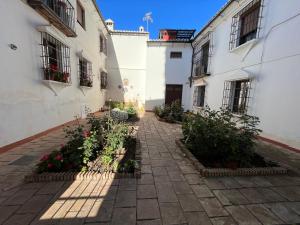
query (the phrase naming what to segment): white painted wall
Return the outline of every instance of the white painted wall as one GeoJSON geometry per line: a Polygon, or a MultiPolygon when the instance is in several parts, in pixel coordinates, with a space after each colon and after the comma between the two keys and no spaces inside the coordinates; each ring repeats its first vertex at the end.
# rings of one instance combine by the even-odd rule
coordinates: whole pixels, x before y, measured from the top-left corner
{"type": "Polygon", "coordinates": [[[250,1],[243,0],[238,5],[237,1],[224,11],[224,17],[216,19],[212,24],[213,36],[213,52],[211,60],[211,76],[205,78],[198,82],[207,82],[206,90],[205,101],[211,108],[218,109],[222,104],[223,90],[225,81],[245,77],[254,77],[254,95],[248,113],[259,117],[261,121],[260,127],[263,131],[263,136],[282,142],[295,147],[300,147],[300,99],[299,101],[300,91],[299,87],[300,79],[300,72],[299,68],[300,56],[300,30],[296,28],[300,26],[300,1],[296,0],[283,1],[265,0],[260,38],[255,46],[247,53],[247,46],[243,49],[233,51],[229,51],[229,42],[231,26],[231,18],[250,1]]]}
{"type": "Polygon", "coordinates": [[[149,37],[149,33],[129,32],[112,32],[109,40],[108,49],[108,80],[109,84],[107,98],[118,101],[133,102],[137,102],[143,105],[145,104],[146,67],[147,47],[147,41],[149,37]]]}
{"type": "MultiPolygon", "coordinates": [[[[1,33],[0,38],[0,65],[2,77],[2,82],[0,82],[0,116],[1,120],[0,127],[0,147],[23,139],[74,119],[74,116],[81,115],[81,108],[85,105],[93,111],[97,111],[103,106],[105,98],[105,92],[100,90],[100,69],[105,69],[105,56],[99,53],[99,37],[100,31],[108,35],[98,14],[91,1],[81,1],[86,13],[86,31],[78,24],[76,24],[76,32],[79,37],[73,38],[69,38],[55,28],[51,27],[50,31],[56,38],[61,40],[70,47],[71,53],[71,73],[72,85],[64,88],[55,96],[53,92],[42,83],[43,78],[42,69],[40,38],[40,34],[36,29],[37,26],[50,24],[46,20],[26,3],[26,1],[14,0],[8,1],[0,1],[0,11],[1,17],[6,19],[0,20],[1,33]],[[77,52],[83,50],[84,55],[92,62],[94,78],[94,86],[83,94],[79,87],[78,72],[78,59],[77,52]],[[11,50],[8,45],[12,43],[19,48],[15,51],[11,50]]],[[[70,0],[71,3],[76,10],[76,0],[70,0]]]]}
{"type": "Polygon", "coordinates": [[[166,84],[179,84],[183,85],[182,103],[185,110],[191,109],[190,92],[190,85],[188,79],[191,73],[192,48],[190,43],[175,43],[160,41],[148,41],[147,60],[147,67],[146,90],[146,110],[153,110],[154,107],[165,103],[165,92],[166,84]],[[182,52],[182,58],[170,58],[170,54],[172,51],[177,52],[182,52]]]}

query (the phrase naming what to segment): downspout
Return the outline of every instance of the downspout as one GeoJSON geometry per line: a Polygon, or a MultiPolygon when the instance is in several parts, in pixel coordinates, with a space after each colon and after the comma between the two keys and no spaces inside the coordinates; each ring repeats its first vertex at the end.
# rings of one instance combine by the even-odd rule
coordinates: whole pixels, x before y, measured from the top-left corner
{"type": "Polygon", "coordinates": [[[191,73],[189,78],[190,84],[190,89],[192,86],[193,73],[194,63],[194,55],[195,47],[194,49],[193,44],[191,41],[192,53],[192,60],[191,69],[191,73]]]}

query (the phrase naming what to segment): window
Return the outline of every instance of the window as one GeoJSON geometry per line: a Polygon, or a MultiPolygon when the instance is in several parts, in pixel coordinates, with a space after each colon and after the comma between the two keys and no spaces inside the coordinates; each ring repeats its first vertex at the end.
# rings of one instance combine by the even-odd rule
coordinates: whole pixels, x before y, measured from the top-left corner
{"type": "Polygon", "coordinates": [[[106,89],[107,87],[107,73],[105,72],[101,72],[101,89],[106,89]]]}
{"type": "Polygon", "coordinates": [[[196,62],[195,69],[195,75],[198,76],[208,75],[208,71],[209,55],[210,42],[208,40],[201,48],[200,55],[200,59],[196,62]]]}
{"type": "Polygon", "coordinates": [[[79,72],[80,86],[91,87],[93,86],[92,71],[92,66],[91,62],[90,62],[84,58],[80,58],[79,61],[79,72]]]}
{"type": "Polygon", "coordinates": [[[65,45],[59,41],[49,34],[42,32],[41,35],[42,56],[44,76],[44,80],[51,80],[66,83],[70,83],[71,79],[70,74],[71,74],[70,67],[70,48],[65,45]]]}
{"type": "Polygon", "coordinates": [[[226,108],[232,112],[238,114],[243,114],[247,112],[250,97],[251,85],[251,81],[247,79],[245,80],[229,81],[225,82],[224,87],[223,102],[222,104],[224,108],[226,108]]]}
{"type": "Polygon", "coordinates": [[[243,44],[249,41],[259,37],[260,26],[262,15],[261,17],[262,11],[262,1],[264,0],[254,0],[233,17],[231,29],[230,48],[230,50],[243,44]]]}
{"type": "Polygon", "coordinates": [[[205,95],[205,86],[196,86],[194,92],[194,104],[192,105],[199,107],[204,107],[205,95]]]}
{"type": "Polygon", "coordinates": [[[102,35],[100,35],[100,52],[104,53],[106,55],[107,54],[106,41],[105,37],[102,35]]]}
{"type": "Polygon", "coordinates": [[[79,3],[81,2],[77,1],[77,21],[85,30],[85,12],[83,6],[79,3]]]}
{"type": "Polygon", "coordinates": [[[182,52],[171,52],[170,54],[170,58],[182,58],[182,52]]]}

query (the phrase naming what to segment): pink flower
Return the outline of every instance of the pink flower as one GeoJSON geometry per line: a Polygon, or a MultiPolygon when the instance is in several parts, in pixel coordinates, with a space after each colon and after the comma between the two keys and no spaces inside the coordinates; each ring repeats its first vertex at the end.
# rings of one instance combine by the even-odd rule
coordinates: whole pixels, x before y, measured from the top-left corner
{"type": "Polygon", "coordinates": [[[90,136],[90,132],[88,131],[84,131],[83,134],[84,137],[86,138],[90,136]]]}
{"type": "Polygon", "coordinates": [[[62,149],[65,145],[63,144],[62,144],[60,145],[62,149]]]}
{"type": "Polygon", "coordinates": [[[53,168],[54,165],[50,163],[48,163],[48,168],[53,168]]]}
{"type": "Polygon", "coordinates": [[[56,160],[61,161],[63,158],[61,154],[58,154],[55,158],[56,160]]]}
{"type": "Polygon", "coordinates": [[[44,155],[41,159],[41,161],[47,161],[49,159],[49,155],[48,154],[44,155]]]}

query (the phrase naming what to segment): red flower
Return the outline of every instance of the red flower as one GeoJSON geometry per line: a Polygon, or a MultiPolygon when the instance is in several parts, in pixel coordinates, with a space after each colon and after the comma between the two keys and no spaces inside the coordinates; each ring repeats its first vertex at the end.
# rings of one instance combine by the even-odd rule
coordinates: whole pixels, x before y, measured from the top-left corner
{"type": "Polygon", "coordinates": [[[54,165],[50,163],[48,163],[48,168],[53,168],[54,165]]]}
{"type": "Polygon", "coordinates": [[[63,158],[61,154],[58,154],[55,158],[56,160],[61,161],[63,158]]]}
{"type": "Polygon", "coordinates": [[[51,64],[50,67],[51,70],[56,71],[58,70],[58,68],[56,64],[51,64]]]}
{"type": "Polygon", "coordinates": [[[90,136],[90,132],[88,131],[84,131],[83,134],[84,137],[86,138],[90,136]]]}
{"type": "Polygon", "coordinates": [[[41,161],[47,161],[49,159],[49,155],[48,154],[44,155],[41,159],[41,161]]]}
{"type": "Polygon", "coordinates": [[[65,145],[63,144],[62,144],[60,145],[62,149],[65,145]]]}

